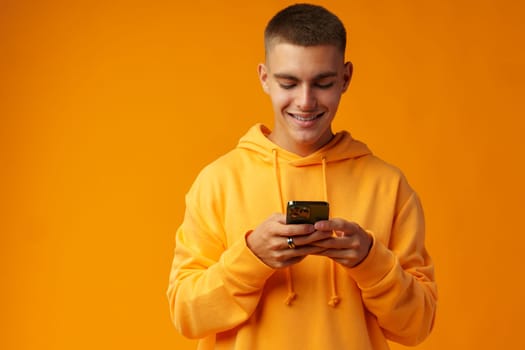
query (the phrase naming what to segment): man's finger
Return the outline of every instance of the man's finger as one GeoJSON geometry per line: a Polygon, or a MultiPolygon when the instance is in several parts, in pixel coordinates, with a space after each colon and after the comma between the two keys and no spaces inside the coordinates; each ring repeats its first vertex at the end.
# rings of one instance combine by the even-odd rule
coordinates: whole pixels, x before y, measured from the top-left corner
{"type": "Polygon", "coordinates": [[[332,218],[334,219],[319,221],[314,226],[316,230],[327,231],[341,231],[349,233],[355,232],[356,228],[356,224],[345,220],[340,218],[332,218]]]}
{"type": "Polygon", "coordinates": [[[314,232],[315,230],[313,225],[309,224],[290,224],[286,225],[282,225],[278,234],[279,235],[284,237],[295,236],[300,236],[309,234],[314,232]]]}

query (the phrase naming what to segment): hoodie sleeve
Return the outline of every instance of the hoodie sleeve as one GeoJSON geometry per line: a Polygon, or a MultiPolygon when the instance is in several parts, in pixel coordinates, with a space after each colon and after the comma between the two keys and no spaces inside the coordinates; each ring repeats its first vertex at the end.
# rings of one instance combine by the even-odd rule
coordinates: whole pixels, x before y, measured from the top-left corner
{"type": "Polygon", "coordinates": [[[349,274],[356,281],[362,292],[363,301],[366,307],[376,318],[386,337],[391,340],[406,345],[415,345],[423,341],[430,333],[434,322],[437,298],[437,290],[434,278],[434,269],[432,261],[424,246],[425,232],[423,212],[418,197],[403,179],[401,183],[400,193],[388,246],[375,237],[368,257],[356,267],[349,270],[349,274]]]}
{"type": "Polygon", "coordinates": [[[178,331],[188,338],[201,338],[216,333],[232,329],[248,319],[257,306],[266,281],[274,271],[263,263],[247,248],[244,237],[245,233],[240,232],[237,241],[227,244],[226,235],[220,220],[221,213],[217,211],[217,201],[221,201],[214,194],[213,188],[196,182],[186,197],[186,210],[184,220],[176,234],[176,245],[167,294],[172,319],[178,331]]]}

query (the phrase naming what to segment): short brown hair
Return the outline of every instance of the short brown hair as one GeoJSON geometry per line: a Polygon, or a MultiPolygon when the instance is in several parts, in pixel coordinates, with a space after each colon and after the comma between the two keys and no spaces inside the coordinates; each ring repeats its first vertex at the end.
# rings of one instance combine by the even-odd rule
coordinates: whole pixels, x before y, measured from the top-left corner
{"type": "Polygon", "coordinates": [[[283,42],[301,46],[334,45],[344,54],[346,46],[346,31],[342,22],[337,16],[321,6],[309,4],[296,4],[285,8],[277,13],[268,23],[264,33],[266,54],[272,44],[283,42]]]}

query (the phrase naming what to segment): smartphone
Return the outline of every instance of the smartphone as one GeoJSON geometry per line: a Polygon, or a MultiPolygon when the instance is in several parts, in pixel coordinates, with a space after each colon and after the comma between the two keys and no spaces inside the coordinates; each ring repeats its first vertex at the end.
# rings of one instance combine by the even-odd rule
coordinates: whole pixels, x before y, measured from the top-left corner
{"type": "Polygon", "coordinates": [[[287,207],[286,224],[313,224],[318,221],[324,220],[328,220],[329,216],[329,203],[322,201],[288,201],[287,207]]]}

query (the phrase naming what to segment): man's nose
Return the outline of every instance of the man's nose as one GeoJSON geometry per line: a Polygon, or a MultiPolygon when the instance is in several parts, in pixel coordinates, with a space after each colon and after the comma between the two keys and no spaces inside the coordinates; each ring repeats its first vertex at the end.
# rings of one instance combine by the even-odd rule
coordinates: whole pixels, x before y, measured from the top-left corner
{"type": "Polygon", "coordinates": [[[308,86],[305,86],[300,89],[299,90],[299,94],[297,97],[296,101],[297,107],[301,110],[302,110],[306,111],[315,109],[317,106],[317,100],[315,94],[315,93],[312,88],[308,86]]]}

